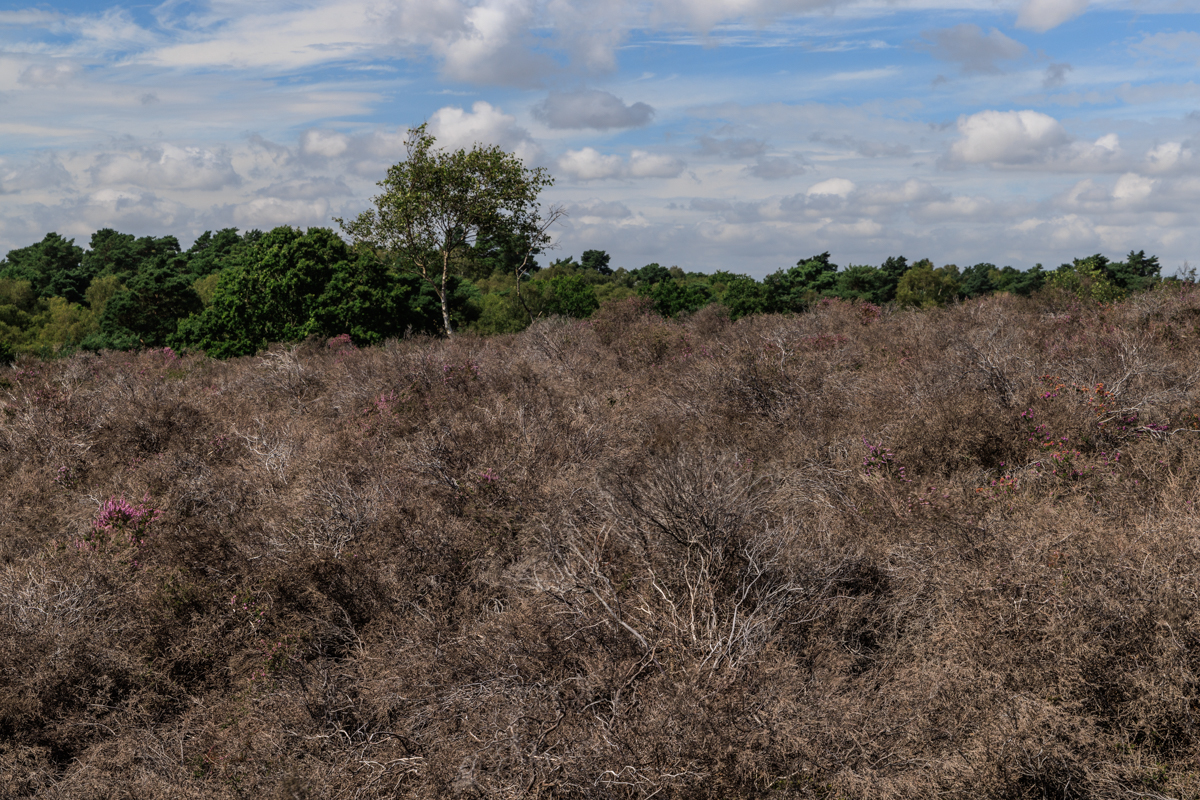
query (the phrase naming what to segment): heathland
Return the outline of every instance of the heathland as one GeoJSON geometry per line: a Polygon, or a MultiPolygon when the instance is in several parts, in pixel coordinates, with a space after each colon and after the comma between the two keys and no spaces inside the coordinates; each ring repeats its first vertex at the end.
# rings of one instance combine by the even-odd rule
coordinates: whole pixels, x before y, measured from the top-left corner
{"type": "Polygon", "coordinates": [[[0,378],[0,796],[56,798],[930,798],[1183,798],[1200,794],[1200,289],[1184,280],[1109,303],[1065,291],[981,296],[922,311],[835,298],[813,300],[804,313],[731,316],[721,304],[665,319],[644,296],[614,300],[582,320],[551,315],[515,334],[401,337],[360,349],[347,337],[317,338],[223,361],[163,348],[79,353],[43,362],[21,354],[0,378]]]}

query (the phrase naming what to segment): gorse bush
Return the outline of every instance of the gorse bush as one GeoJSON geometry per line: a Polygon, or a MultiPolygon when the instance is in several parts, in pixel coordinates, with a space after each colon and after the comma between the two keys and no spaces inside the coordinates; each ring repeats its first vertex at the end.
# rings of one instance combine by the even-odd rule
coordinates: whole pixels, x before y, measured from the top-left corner
{"type": "MultiPolygon", "coordinates": [[[[1200,290],[1180,283],[1104,304],[1061,293],[989,296],[924,311],[810,295],[806,314],[741,316],[716,305],[674,319],[663,316],[664,294],[635,294],[601,306],[588,320],[544,316],[516,335],[394,338],[372,348],[351,335],[321,336],[224,361],[165,348],[37,360],[21,354],[0,372],[0,796],[51,798],[776,798],[1111,798],[1200,796],[1200,621],[1194,602],[1200,566],[1200,290]]],[[[818,257],[801,270],[813,280],[831,280],[818,257]]],[[[565,297],[588,297],[579,281],[560,281],[565,297]]],[[[295,321],[309,311],[279,305],[295,321]]]]}

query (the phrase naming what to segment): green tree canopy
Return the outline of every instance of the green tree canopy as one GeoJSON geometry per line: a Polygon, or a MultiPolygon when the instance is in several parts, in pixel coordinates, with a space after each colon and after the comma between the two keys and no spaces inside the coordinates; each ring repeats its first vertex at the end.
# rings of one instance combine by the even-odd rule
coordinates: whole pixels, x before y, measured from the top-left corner
{"type": "Polygon", "coordinates": [[[449,152],[436,148],[436,141],[423,124],[411,130],[406,142],[407,160],[391,167],[380,185],[385,191],[373,199],[375,208],[365,211],[352,221],[336,220],[353,241],[381,255],[396,255],[433,288],[441,303],[444,329],[448,336],[454,333],[450,310],[451,270],[455,257],[478,242],[480,237],[515,236],[526,254],[549,243],[546,227],[562,212],[553,212],[543,220],[538,201],[539,191],[553,182],[544,169],[526,169],[519,158],[494,146],[475,145],[472,149],[449,152]]]}
{"type": "Polygon", "coordinates": [[[81,272],[84,250],[56,233],[47,233],[42,241],[26,247],[9,251],[5,260],[0,267],[0,277],[29,282],[31,289],[37,297],[61,296],[72,302],[81,302],[89,280],[81,272]]]}
{"type": "Polygon", "coordinates": [[[185,256],[177,255],[158,255],[150,265],[142,265],[138,273],[131,278],[123,289],[118,289],[105,304],[99,320],[99,333],[84,340],[85,347],[96,348],[127,349],[164,346],[173,338],[180,320],[199,310],[202,304],[187,271],[187,262],[185,256]]]}
{"type": "Polygon", "coordinates": [[[935,269],[932,262],[927,259],[922,259],[914,264],[904,275],[897,286],[896,301],[901,305],[925,308],[943,305],[955,299],[959,290],[958,282],[959,270],[954,264],[935,269]]]}
{"type": "Polygon", "coordinates": [[[607,252],[602,250],[589,249],[584,251],[580,258],[580,263],[583,268],[587,270],[593,270],[604,276],[610,276],[614,273],[609,265],[611,258],[607,252]]]}
{"type": "Polygon", "coordinates": [[[831,262],[830,253],[825,252],[800,261],[786,272],[781,270],[766,277],[763,281],[767,296],[766,310],[777,313],[802,311],[818,297],[834,289],[837,282],[838,266],[831,262]]]}
{"type": "MultiPolygon", "coordinates": [[[[357,341],[370,344],[402,334],[410,327],[419,331],[437,330],[437,297],[414,276],[398,279],[383,262],[367,253],[354,253],[335,232],[327,228],[310,228],[305,232],[285,226],[276,228],[233,252],[208,305],[180,324],[176,343],[201,349],[214,357],[223,358],[252,354],[272,342],[300,340],[311,335],[332,336],[347,333],[357,341]]],[[[467,299],[460,296],[469,283],[455,278],[447,284],[453,309],[465,308],[467,299]]]]}

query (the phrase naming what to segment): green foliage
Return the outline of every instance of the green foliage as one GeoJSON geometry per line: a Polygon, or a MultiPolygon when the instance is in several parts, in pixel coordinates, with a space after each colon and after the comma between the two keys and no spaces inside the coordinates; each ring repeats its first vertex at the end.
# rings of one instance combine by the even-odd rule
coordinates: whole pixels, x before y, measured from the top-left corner
{"type": "Polygon", "coordinates": [[[601,275],[606,276],[611,276],[613,272],[609,265],[611,259],[609,254],[602,250],[589,249],[584,251],[580,259],[580,263],[583,269],[597,272],[601,275]]]}
{"type": "Polygon", "coordinates": [[[128,281],[144,267],[157,263],[162,259],[182,254],[177,237],[172,236],[139,238],[107,228],[96,232],[91,238],[90,249],[83,255],[82,268],[89,282],[96,277],[116,274],[122,281],[128,281]]]}
{"type": "Polygon", "coordinates": [[[122,349],[166,345],[203,348],[221,357],[252,353],[272,342],[345,334],[366,345],[411,331],[452,331],[464,326],[481,335],[520,332],[536,317],[554,314],[586,319],[605,304],[640,295],[664,318],[692,313],[714,302],[723,305],[731,321],[760,313],[799,313],[820,298],[925,307],[997,293],[1031,295],[1046,286],[1064,296],[1104,302],[1153,287],[1163,280],[1158,259],[1136,250],[1117,263],[1097,253],[1047,273],[1040,264],[1027,271],[980,262],[960,272],[953,264],[937,269],[927,259],[910,265],[904,256],[888,257],[881,266],[852,265],[840,270],[825,251],[760,281],[724,270],[708,275],[653,263],[632,270],[611,268],[609,253],[590,248],[579,258],[559,258],[543,269],[534,258],[547,242],[546,229],[562,210],[541,217],[536,194],[550,182],[541,170],[526,170],[515,157],[491,147],[444,153],[421,128],[409,138],[409,160],[393,167],[374,208],[341,227],[357,239],[353,250],[328,229],[237,232],[235,228],[204,232],[185,253],[174,236],[138,237],[106,228],[93,233],[87,252],[53,232],[33,245],[11,251],[0,265],[0,343],[11,353],[64,353],[76,347],[122,349]]]}
{"type": "MultiPolygon", "coordinates": [[[[356,254],[329,228],[311,228],[306,232],[284,226],[275,229],[232,253],[231,262],[221,273],[209,304],[181,323],[174,343],[205,350],[209,355],[221,358],[252,354],[273,342],[301,340],[311,335],[332,336],[347,333],[357,342],[375,343],[389,337],[402,335],[410,328],[423,332],[437,328],[437,297],[414,276],[396,277],[380,260],[365,253],[356,254]]],[[[469,306],[478,293],[468,281],[458,279],[448,282],[448,300],[458,318],[468,322],[475,313],[469,306]]]]}
{"type": "Polygon", "coordinates": [[[578,318],[587,318],[600,307],[594,288],[578,275],[556,275],[548,280],[545,295],[545,311],[549,313],[578,318]]]}
{"type": "Polygon", "coordinates": [[[684,281],[668,279],[652,284],[639,286],[638,294],[647,297],[653,301],[655,311],[665,317],[675,317],[683,314],[692,313],[714,301],[713,294],[706,282],[694,281],[684,281]]]}
{"type": "Polygon", "coordinates": [[[226,228],[214,234],[210,231],[205,231],[187,252],[189,273],[197,280],[210,275],[220,270],[224,264],[238,249],[248,245],[253,239],[261,236],[261,232],[255,230],[245,238],[239,236],[237,228],[226,228]]]}
{"type": "Polygon", "coordinates": [[[480,235],[473,246],[456,261],[459,273],[473,281],[483,280],[498,275],[514,275],[518,269],[531,273],[537,272],[541,268],[533,256],[541,252],[541,248],[528,249],[528,244],[517,231],[507,230],[486,231],[480,235]]]}
{"type": "MultiPolygon", "coordinates": [[[[1135,252],[1131,250],[1124,262],[1107,262],[1102,265],[1106,277],[1118,288],[1126,293],[1146,291],[1161,280],[1161,268],[1157,256],[1146,256],[1144,250],[1135,252]]],[[[1102,259],[1102,256],[1093,256],[1092,259],[1102,259]]]]}
{"type": "Polygon", "coordinates": [[[203,349],[210,355],[221,358],[252,354],[273,341],[298,340],[316,332],[312,320],[317,303],[333,275],[335,265],[350,258],[349,248],[329,229],[310,229],[307,233],[285,226],[276,228],[236,254],[232,264],[223,271],[209,305],[179,327],[179,344],[203,349]]]}
{"type": "Polygon", "coordinates": [[[97,316],[88,308],[60,297],[52,297],[47,300],[46,320],[37,332],[35,343],[39,351],[55,351],[65,346],[69,348],[80,345],[86,338],[98,331],[97,316]]]}
{"type": "Polygon", "coordinates": [[[129,349],[137,347],[161,347],[172,341],[180,320],[201,309],[202,303],[186,271],[186,259],[178,255],[172,257],[159,255],[150,266],[143,265],[137,274],[131,278],[124,288],[115,292],[105,305],[103,313],[99,317],[99,338],[88,337],[87,344],[91,348],[129,349]]]}
{"type": "Polygon", "coordinates": [[[115,274],[93,279],[85,293],[85,302],[98,319],[103,313],[109,300],[119,291],[123,288],[120,278],[115,274]]]}
{"type": "Polygon", "coordinates": [[[221,273],[217,271],[195,280],[192,285],[205,306],[210,304],[218,286],[221,273]]]}
{"type": "Polygon", "coordinates": [[[996,292],[1005,292],[1022,296],[1029,296],[1041,289],[1045,282],[1047,274],[1042,268],[1041,264],[1037,264],[1033,268],[1024,271],[1008,266],[1003,267],[993,278],[996,292]]]}
{"type": "Polygon", "coordinates": [[[650,263],[641,268],[630,271],[636,285],[643,286],[651,286],[655,284],[670,280],[672,278],[670,270],[657,263],[650,263]]]}
{"type": "Polygon", "coordinates": [[[1047,288],[1074,295],[1081,299],[1096,302],[1111,302],[1123,296],[1124,291],[1110,279],[1106,268],[1109,262],[1104,256],[1098,254],[1082,259],[1074,259],[1071,264],[1064,264],[1048,276],[1045,284],[1047,288]]]}
{"type": "Polygon", "coordinates": [[[731,321],[755,314],[761,313],[766,309],[767,295],[763,285],[744,275],[738,275],[726,272],[717,272],[711,276],[711,286],[716,300],[727,308],[731,321]]]}
{"type": "Polygon", "coordinates": [[[830,294],[833,296],[848,300],[859,300],[876,304],[887,303],[895,295],[895,286],[888,274],[878,268],[867,265],[852,265],[838,273],[836,283],[830,294]]]}
{"type": "Polygon", "coordinates": [[[903,306],[911,306],[925,308],[943,305],[954,300],[958,292],[958,268],[954,264],[935,269],[929,259],[923,259],[911,267],[900,280],[896,293],[896,302],[903,306]]]}
{"type": "Polygon", "coordinates": [[[74,240],[67,240],[52,231],[46,235],[41,242],[9,252],[0,269],[0,277],[28,281],[37,297],[62,296],[74,302],[81,302],[87,283],[82,274],[83,249],[74,244],[74,240]]]}
{"type": "Polygon", "coordinates": [[[510,242],[513,238],[526,254],[550,242],[537,199],[540,190],[553,182],[544,169],[526,169],[519,158],[494,146],[448,152],[435,148],[435,140],[423,124],[411,130],[406,142],[407,160],[390,167],[386,178],[378,184],[386,191],[372,200],[375,206],[352,221],[336,220],[353,241],[379,254],[403,255],[405,263],[434,289],[442,305],[444,332],[452,336],[454,329],[451,317],[451,267],[456,257],[478,243],[480,239],[510,242]]]}
{"type": "Polygon", "coordinates": [[[19,280],[7,277],[0,277],[0,340],[6,343],[13,352],[32,343],[36,335],[34,328],[44,322],[46,306],[37,296],[29,280],[19,280]]]}
{"type": "Polygon", "coordinates": [[[824,294],[833,290],[837,283],[838,266],[832,263],[828,251],[801,261],[785,272],[779,271],[769,276],[763,281],[766,291],[766,310],[774,313],[797,312],[805,310],[811,303],[824,294]]]}

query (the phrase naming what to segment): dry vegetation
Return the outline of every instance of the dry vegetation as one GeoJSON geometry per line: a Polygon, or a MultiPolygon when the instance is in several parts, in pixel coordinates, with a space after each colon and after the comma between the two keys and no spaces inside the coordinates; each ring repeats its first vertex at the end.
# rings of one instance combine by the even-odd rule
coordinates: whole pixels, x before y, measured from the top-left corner
{"type": "Polygon", "coordinates": [[[803,316],[727,320],[713,306],[680,323],[654,318],[637,299],[602,309],[591,322],[545,321],[514,337],[408,340],[369,350],[315,341],[228,363],[158,351],[21,362],[0,374],[0,796],[62,798],[750,798],[1005,798],[1196,797],[1200,791],[1200,417],[1200,290],[1175,284],[1108,308],[997,296],[929,312],[894,312],[829,300],[803,316]]]}

